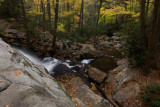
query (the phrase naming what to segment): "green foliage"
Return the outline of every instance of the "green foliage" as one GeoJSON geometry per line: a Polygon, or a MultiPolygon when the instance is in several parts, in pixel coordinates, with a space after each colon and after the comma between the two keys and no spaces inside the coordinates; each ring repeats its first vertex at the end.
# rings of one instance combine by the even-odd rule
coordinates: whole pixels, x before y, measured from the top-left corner
{"type": "Polygon", "coordinates": [[[124,27],[122,32],[126,35],[124,39],[125,41],[124,45],[123,43],[124,48],[125,49],[123,49],[129,59],[130,63],[131,64],[137,66],[144,64],[146,58],[145,57],[145,49],[142,37],[140,31],[140,27],[139,22],[131,22],[133,23],[129,23],[124,26],[126,27],[124,27]]]}
{"type": "Polygon", "coordinates": [[[20,17],[22,13],[21,9],[20,0],[5,0],[1,2],[0,3],[0,16],[4,18],[16,18],[20,17]]]}
{"type": "Polygon", "coordinates": [[[114,35],[113,34],[117,29],[118,28],[117,24],[113,23],[114,24],[106,24],[100,23],[98,29],[98,33],[101,35],[106,35],[110,37],[114,35]]]}
{"type": "Polygon", "coordinates": [[[147,87],[145,90],[145,95],[143,97],[145,103],[148,104],[149,104],[150,107],[160,107],[160,84],[151,84],[148,86],[147,87]]]}

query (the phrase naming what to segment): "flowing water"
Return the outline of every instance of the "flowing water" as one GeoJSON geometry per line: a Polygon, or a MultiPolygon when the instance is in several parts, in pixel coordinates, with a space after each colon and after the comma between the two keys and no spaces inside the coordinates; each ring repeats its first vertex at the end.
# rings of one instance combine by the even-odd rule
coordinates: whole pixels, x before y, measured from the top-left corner
{"type": "MultiPolygon", "coordinates": [[[[77,62],[73,64],[74,63],[70,61],[72,60],[61,60],[54,58],[50,57],[46,57],[42,58],[36,56],[36,54],[28,49],[25,49],[19,46],[12,46],[14,47],[18,50],[26,57],[35,64],[39,65],[43,65],[48,71],[50,74],[54,74],[54,69],[57,65],[61,64],[65,65],[74,72],[78,72],[74,69],[71,68],[77,67],[82,68],[80,67],[84,67],[85,64],[89,64],[93,59],[85,59],[79,62],[77,62]]],[[[63,70],[62,72],[64,72],[63,70]]]]}

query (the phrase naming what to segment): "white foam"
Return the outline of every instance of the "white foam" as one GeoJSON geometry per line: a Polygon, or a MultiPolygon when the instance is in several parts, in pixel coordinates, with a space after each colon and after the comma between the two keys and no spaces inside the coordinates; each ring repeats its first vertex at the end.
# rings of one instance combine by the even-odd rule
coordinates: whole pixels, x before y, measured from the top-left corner
{"type": "MultiPolygon", "coordinates": [[[[68,68],[72,68],[76,66],[82,67],[86,64],[88,64],[94,59],[86,59],[88,60],[85,59],[81,61],[81,64],[77,64],[73,66],[72,66],[68,63],[72,62],[70,60],[62,61],[55,58],[49,57],[42,58],[44,59],[42,60],[32,53],[25,51],[21,49],[18,49],[22,54],[35,64],[39,65],[43,65],[49,72],[50,73],[54,73],[52,71],[57,64],[63,64],[67,66],[68,68]]],[[[73,72],[78,72],[74,70],[73,70],[73,72]]]]}
{"type": "Polygon", "coordinates": [[[85,59],[80,62],[84,64],[89,64],[93,59],[85,59]]]}

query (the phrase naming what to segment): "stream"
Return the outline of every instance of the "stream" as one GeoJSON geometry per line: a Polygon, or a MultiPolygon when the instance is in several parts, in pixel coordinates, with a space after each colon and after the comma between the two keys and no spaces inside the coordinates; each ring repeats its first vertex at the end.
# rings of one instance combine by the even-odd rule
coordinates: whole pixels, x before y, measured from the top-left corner
{"type": "Polygon", "coordinates": [[[93,67],[98,68],[98,69],[107,73],[111,70],[115,68],[117,65],[116,61],[115,61],[114,57],[106,56],[108,55],[94,59],[84,59],[80,61],[73,60],[67,59],[69,60],[62,60],[51,57],[47,57],[41,58],[43,57],[38,57],[35,52],[30,49],[26,48],[21,47],[23,46],[11,45],[13,47],[20,51],[22,54],[35,64],[38,65],[43,65],[48,71],[51,76],[56,78],[65,75],[69,75],[74,74],[76,76],[80,77],[85,84],[90,88],[92,87],[90,83],[95,81],[85,76],[81,73],[82,69],[84,71],[86,67],[85,65],[89,64],[90,65],[93,67]]]}
{"type": "Polygon", "coordinates": [[[58,71],[60,71],[59,74],[56,75],[61,75],[61,73],[65,74],[66,73],[71,70],[71,71],[75,73],[79,71],[80,68],[85,66],[85,64],[89,64],[93,59],[86,59],[79,61],[72,61],[68,59],[69,60],[61,60],[54,58],[50,57],[46,57],[42,58],[38,57],[35,53],[28,49],[24,48],[23,48],[20,46],[11,45],[18,50],[26,57],[35,64],[39,65],[43,65],[48,71],[50,75],[54,76],[55,74],[54,70],[55,71],[57,72],[57,68],[58,69],[59,69],[58,71]]]}

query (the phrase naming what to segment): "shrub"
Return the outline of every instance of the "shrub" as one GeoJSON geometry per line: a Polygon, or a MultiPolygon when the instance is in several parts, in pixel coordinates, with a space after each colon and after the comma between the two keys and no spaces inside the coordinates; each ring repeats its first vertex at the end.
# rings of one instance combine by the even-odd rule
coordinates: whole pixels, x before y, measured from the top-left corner
{"type": "Polygon", "coordinates": [[[150,106],[151,107],[160,107],[160,84],[151,84],[148,86],[147,87],[145,90],[145,95],[143,97],[144,102],[150,106]]]}
{"type": "Polygon", "coordinates": [[[0,16],[6,18],[16,18],[20,17],[22,13],[21,9],[20,0],[5,0],[1,2],[0,3],[0,8],[1,12],[0,10],[0,16]]]}
{"type": "Polygon", "coordinates": [[[122,31],[124,35],[127,35],[123,37],[125,38],[124,39],[123,50],[127,56],[130,62],[130,64],[137,66],[140,65],[144,64],[145,60],[146,56],[145,58],[146,52],[145,54],[145,49],[142,37],[140,31],[140,26],[138,22],[134,22],[136,23],[131,23],[127,24],[124,28],[124,31],[122,31]]]}

